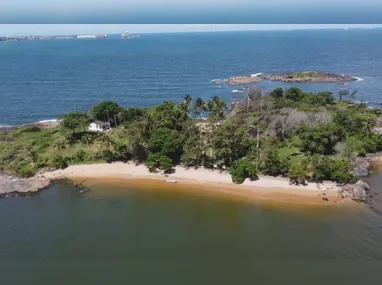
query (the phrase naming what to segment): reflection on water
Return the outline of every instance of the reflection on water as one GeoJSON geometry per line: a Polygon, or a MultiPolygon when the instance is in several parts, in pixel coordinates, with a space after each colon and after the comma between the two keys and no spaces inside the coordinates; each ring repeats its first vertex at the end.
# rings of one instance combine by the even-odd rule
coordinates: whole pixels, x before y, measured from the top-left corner
{"type": "Polygon", "coordinates": [[[94,187],[87,194],[80,194],[71,186],[58,184],[34,197],[24,198],[13,197],[0,200],[0,260],[73,261],[85,260],[94,261],[156,261],[161,260],[191,262],[211,260],[226,261],[244,261],[248,262],[265,261],[357,259],[369,260],[382,258],[382,220],[380,214],[372,211],[367,206],[312,207],[277,205],[269,203],[245,203],[221,197],[211,197],[172,191],[155,191],[148,189],[142,189],[137,185],[120,186],[111,184],[94,187]]]}

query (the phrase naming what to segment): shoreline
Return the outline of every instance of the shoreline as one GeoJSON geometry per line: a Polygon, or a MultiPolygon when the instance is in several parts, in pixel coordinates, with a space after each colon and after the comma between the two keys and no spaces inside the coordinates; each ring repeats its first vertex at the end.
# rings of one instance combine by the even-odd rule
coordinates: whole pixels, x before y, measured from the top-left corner
{"type": "Polygon", "coordinates": [[[218,195],[223,194],[227,196],[244,198],[256,201],[284,202],[285,203],[319,205],[332,205],[344,202],[346,200],[341,198],[338,192],[341,189],[335,183],[329,182],[325,182],[321,184],[314,183],[310,183],[306,186],[297,186],[289,184],[289,179],[276,177],[260,176],[258,180],[254,181],[246,180],[242,185],[234,184],[229,173],[215,170],[203,169],[189,169],[179,166],[175,167],[175,173],[166,175],[157,173],[150,173],[145,165],[136,165],[132,163],[119,163],[105,164],[72,165],[65,169],[41,174],[40,178],[46,178],[52,181],[60,180],[65,178],[79,184],[84,185],[95,182],[108,183],[112,183],[116,182],[120,185],[127,186],[136,183],[150,187],[159,188],[166,188],[177,190],[188,189],[189,191],[198,192],[210,195],[218,195]],[[166,183],[166,180],[175,180],[177,183],[166,183]],[[127,181],[128,185],[122,185],[127,181]],[[327,201],[322,198],[326,197],[327,201]]]}

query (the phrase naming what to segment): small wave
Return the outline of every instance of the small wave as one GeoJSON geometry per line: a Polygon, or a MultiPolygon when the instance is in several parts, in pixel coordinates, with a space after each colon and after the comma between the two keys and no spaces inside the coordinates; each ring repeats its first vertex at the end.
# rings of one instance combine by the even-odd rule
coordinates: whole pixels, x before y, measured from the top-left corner
{"type": "Polygon", "coordinates": [[[233,91],[232,89],[232,93],[242,93],[245,91],[241,90],[234,89],[233,91]]]}
{"type": "Polygon", "coordinates": [[[353,77],[358,81],[364,81],[364,79],[359,77],[353,77]]]}
{"type": "Polygon", "coordinates": [[[43,120],[36,122],[39,123],[46,123],[53,122],[57,122],[60,120],[56,119],[49,119],[47,120],[43,120]]]}
{"type": "Polygon", "coordinates": [[[262,74],[264,73],[254,73],[256,74],[251,74],[251,77],[257,77],[262,74]]]}
{"type": "Polygon", "coordinates": [[[4,125],[0,124],[0,128],[9,128],[13,126],[8,125],[4,125]]]}

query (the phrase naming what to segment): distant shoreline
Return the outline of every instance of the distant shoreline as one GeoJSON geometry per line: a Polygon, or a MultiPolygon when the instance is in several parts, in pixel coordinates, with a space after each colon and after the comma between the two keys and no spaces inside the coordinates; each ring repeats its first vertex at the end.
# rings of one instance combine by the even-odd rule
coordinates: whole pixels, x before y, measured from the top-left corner
{"type": "Polygon", "coordinates": [[[51,180],[69,179],[81,184],[85,184],[100,181],[106,182],[111,181],[119,181],[123,183],[127,181],[135,181],[139,180],[141,184],[154,184],[159,187],[167,185],[170,187],[186,187],[200,191],[216,194],[222,193],[235,196],[239,196],[249,198],[255,200],[265,200],[277,202],[281,202],[305,204],[329,205],[343,201],[337,192],[341,189],[333,182],[315,183],[309,183],[305,186],[290,185],[289,179],[283,178],[264,176],[260,176],[258,180],[254,181],[247,180],[242,185],[234,184],[229,173],[216,170],[185,168],[177,165],[173,174],[164,175],[157,173],[151,173],[145,165],[136,165],[133,163],[123,163],[119,162],[110,164],[105,163],[97,164],[72,165],[65,169],[42,174],[41,177],[47,178],[51,180]],[[322,196],[327,197],[329,201],[323,201],[322,196]],[[176,183],[166,183],[166,180],[170,180],[176,183]]]}

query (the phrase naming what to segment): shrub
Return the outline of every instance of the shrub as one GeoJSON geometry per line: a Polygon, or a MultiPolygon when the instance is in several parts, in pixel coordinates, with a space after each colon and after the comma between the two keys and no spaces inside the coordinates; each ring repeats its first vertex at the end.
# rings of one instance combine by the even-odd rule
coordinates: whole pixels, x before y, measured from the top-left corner
{"type": "Polygon", "coordinates": [[[173,166],[171,158],[168,157],[160,153],[149,153],[146,163],[146,165],[149,169],[151,171],[156,171],[156,169],[160,169],[165,171],[166,172],[170,171],[171,170],[173,166]]]}
{"type": "Polygon", "coordinates": [[[63,169],[67,167],[68,167],[67,159],[61,156],[62,155],[59,155],[55,156],[52,160],[52,166],[55,168],[59,169],[63,169]]]}
{"type": "Polygon", "coordinates": [[[268,153],[268,154],[265,160],[264,165],[264,173],[268,175],[275,176],[281,175],[285,176],[288,172],[290,165],[290,157],[280,158],[278,151],[279,150],[273,150],[268,153]]]}
{"type": "Polygon", "coordinates": [[[320,181],[325,180],[329,180],[337,182],[343,184],[351,183],[355,183],[358,179],[351,173],[351,162],[340,159],[336,159],[326,156],[323,157],[318,159],[314,163],[314,174],[313,179],[320,181]]]}
{"type": "Polygon", "coordinates": [[[237,184],[242,184],[245,180],[247,178],[253,179],[257,179],[257,175],[255,166],[247,159],[245,158],[246,159],[241,159],[234,161],[230,169],[230,173],[232,177],[232,181],[237,184]]]}
{"type": "Polygon", "coordinates": [[[18,175],[19,176],[27,178],[34,176],[36,174],[37,170],[35,167],[29,164],[22,166],[18,171],[17,173],[18,175]]]}
{"type": "Polygon", "coordinates": [[[291,165],[288,172],[288,177],[290,178],[291,182],[296,184],[300,184],[304,185],[309,176],[307,165],[305,162],[300,162],[296,161],[291,164],[291,165]]]}

